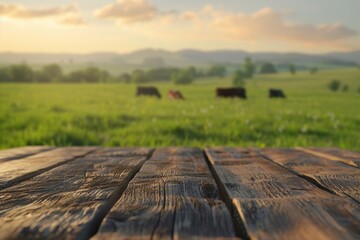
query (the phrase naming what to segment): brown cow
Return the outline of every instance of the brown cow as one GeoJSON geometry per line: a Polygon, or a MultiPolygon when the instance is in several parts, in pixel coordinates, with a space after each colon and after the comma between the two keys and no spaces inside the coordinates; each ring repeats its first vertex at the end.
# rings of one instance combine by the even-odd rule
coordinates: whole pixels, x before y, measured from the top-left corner
{"type": "Polygon", "coordinates": [[[168,93],[168,98],[174,100],[185,100],[185,99],[180,91],[169,90],[168,93]]]}
{"type": "Polygon", "coordinates": [[[137,91],[136,96],[143,96],[141,95],[150,96],[154,96],[158,98],[161,98],[161,95],[156,87],[137,87],[137,91]]]}
{"type": "Polygon", "coordinates": [[[216,91],[216,97],[221,98],[241,98],[245,99],[247,98],[246,94],[246,90],[243,88],[217,88],[216,91]]]}

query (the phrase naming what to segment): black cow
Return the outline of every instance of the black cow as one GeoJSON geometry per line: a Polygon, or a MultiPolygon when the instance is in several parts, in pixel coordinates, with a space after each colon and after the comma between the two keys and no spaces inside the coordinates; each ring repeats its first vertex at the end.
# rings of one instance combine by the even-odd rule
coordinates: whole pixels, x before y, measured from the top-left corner
{"type": "Polygon", "coordinates": [[[141,95],[148,96],[156,96],[157,98],[161,98],[161,95],[156,87],[137,87],[137,91],[136,96],[143,96],[141,95]]]}
{"type": "Polygon", "coordinates": [[[216,97],[221,98],[240,98],[245,99],[247,98],[246,93],[246,89],[242,88],[217,88],[216,91],[216,97]]]}
{"type": "Polygon", "coordinates": [[[284,93],[281,89],[269,89],[269,98],[286,98],[285,94],[284,93]]]}

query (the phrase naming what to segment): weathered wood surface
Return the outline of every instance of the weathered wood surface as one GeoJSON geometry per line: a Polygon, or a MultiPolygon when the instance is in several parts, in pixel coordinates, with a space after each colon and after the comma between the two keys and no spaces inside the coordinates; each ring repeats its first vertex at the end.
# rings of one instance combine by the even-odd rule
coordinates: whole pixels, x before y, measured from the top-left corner
{"type": "Polygon", "coordinates": [[[52,149],[51,147],[33,146],[27,146],[29,147],[12,148],[14,149],[2,150],[0,152],[0,163],[3,162],[15,159],[17,159],[32,155],[45,151],[52,149]]]}
{"type": "Polygon", "coordinates": [[[332,161],[298,150],[292,149],[265,149],[261,151],[271,160],[300,175],[308,178],[315,183],[327,190],[341,196],[347,196],[360,203],[360,170],[356,168],[347,165],[340,162],[332,161]]]}
{"type": "MultiPolygon", "coordinates": [[[[0,239],[87,239],[95,233],[103,218],[112,206],[118,199],[130,180],[139,169],[150,153],[152,149],[123,149],[112,148],[108,149],[101,149],[82,158],[69,162],[35,177],[27,181],[0,191],[0,239]]],[[[75,154],[69,154],[72,158],[75,154]]],[[[88,151],[84,150],[81,154],[88,151]]]]}
{"type": "MultiPolygon", "coordinates": [[[[265,158],[253,150],[237,148],[212,148],[206,150],[213,172],[237,223],[243,229],[242,233],[243,237],[247,235],[252,239],[360,239],[360,205],[350,199],[331,194],[320,189],[310,182],[265,158]]],[[[301,159],[292,159],[294,165],[301,159]]]]}
{"type": "Polygon", "coordinates": [[[75,158],[80,157],[96,149],[95,147],[68,147],[64,148],[60,148],[41,153],[24,158],[14,161],[8,161],[0,163],[0,190],[10,186],[18,182],[23,181],[62,164],[75,158]]]}
{"type": "Polygon", "coordinates": [[[23,150],[2,155],[5,160],[0,163],[0,239],[104,239],[160,239],[230,239],[239,237],[246,239],[360,239],[360,208],[359,199],[360,183],[359,168],[355,165],[358,153],[333,149],[308,148],[304,149],[273,149],[211,148],[204,151],[196,148],[161,148],[154,151],[148,148],[72,148],[47,149],[42,152],[21,155],[23,150]]]}
{"type": "Polygon", "coordinates": [[[297,148],[303,151],[307,152],[325,159],[342,162],[351,166],[355,167],[360,168],[360,152],[350,151],[341,150],[336,148],[297,148]]]}
{"type": "Polygon", "coordinates": [[[108,214],[94,239],[126,239],[130,238],[143,239],[181,239],[204,238],[229,239],[235,237],[232,221],[229,212],[224,203],[220,201],[216,184],[209,170],[201,149],[185,148],[164,148],[156,150],[151,159],[146,162],[141,170],[130,183],[120,199],[108,214]]]}

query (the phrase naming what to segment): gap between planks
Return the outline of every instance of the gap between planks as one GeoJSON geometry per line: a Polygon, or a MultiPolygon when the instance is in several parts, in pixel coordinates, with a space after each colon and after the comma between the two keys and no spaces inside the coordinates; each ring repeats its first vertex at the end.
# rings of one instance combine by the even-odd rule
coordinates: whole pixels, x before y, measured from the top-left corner
{"type": "Polygon", "coordinates": [[[332,194],[344,197],[345,196],[360,204],[360,173],[359,169],[348,165],[338,161],[332,161],[310,153],[295,149],[266,148],[261,150],[255,150],[262,156],[270,161],[283,167],[301,177],[311,182],[320,188],[332,194]]]}
{"type": "Polygon", "coordinates": [[[227,193],[226,192],[226,188],[221,180],[209,158],[205,149],[203,149],[203,155],[205,159],[209,169],[216,183],[217,187],[219,191],[219,196],[221,200],[225,203],[231,214],[233,224],[235,228],[236,235],[241,239],[246,240],[250,240],[250,238],[243,221],[244,218],[238,216],[234,210],[229,197],[227,193]]]}
{"type": "Polygon", "coordinates": [[[22,147],[9,149],[0,151],[0,163],[3,162],[13,160],[15,160],[27,157],[34,155],[54,149],[54,147],[40,146],[30,146],[28,147],[22,147]]]}
{"type": "Polygon", "coordinates": [[[4,222],[0,227],[0,239],[22,239],[26,238],[37,239],[88,239],[96,233],[103,219],[121,196],[130,181],[141,168],[142,164],[153,154],[153,149],[140,149],[136,151],[129,149],[108,148],[104,149],[100,148],[95,152],[62,165],[22,183],[0,191],[0,222],[4,222]]]}
{"type": "Polygon", "coordinates": [[[0,190],[10,187],[30,179],[38,175],[69,162],[70,162],[91,153],[95,151],[99,147],[66,147],[62,148],[56,148],[48,151],[33,155],[13,161],[8,161],[0,163],[0,190]]]}
{"type": "Polygon", "coordinates": [[[285,168],[265,158],[253,149],[235,148],[206,148],[206,153],[220,185],[226,194],[226,203],[232,210],[233,219],[237,221],[240,227],[246,228],[248,236],[252,239],[355,239],[360,236],[359,219],[360,208],[357,203],[343,196],[337,196],[321,190],[316,186],[285,168]]]}
{"type": "Polygon", "coordinates": [[[360,154],[358,154],[359,156],[356,156],[357,153],[353,152],[347,152],[348,155],[352,155],[350,154],[354,155],[350,157],[342,156],[337,156],[333,154],[335,153],[329,153],[329,151],[339,151],[336,149],[333,150],[329,149],[328,150],[324,149],[320,150],[316,148],[308,148],[298,147],[295,149],[297,149],[310,154],[326,159],[333,161],[341,162],[350,166],[357,168],[359,168],[360,159],[360,154]]]}
{"type": "Polygon", "coordinates": [[[138,174],[134,177],[121,197],[106,217],[94,239],[127,239],[131,238],[142,239],[180,239],[203,238],[232,239],[236,238],[229,210],[224,202],[220,200],[217,185],[209,169],[201,149],[195,148],[158,148],[150,159],[145,162],[138,174]]]}

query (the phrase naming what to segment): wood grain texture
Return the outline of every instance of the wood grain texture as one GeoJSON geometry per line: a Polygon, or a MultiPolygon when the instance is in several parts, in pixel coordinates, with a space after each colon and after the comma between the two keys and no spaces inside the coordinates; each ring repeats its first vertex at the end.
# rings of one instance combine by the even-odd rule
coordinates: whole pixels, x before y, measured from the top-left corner
{"type": "Polygon", "coordinates": [[[84,157],[75,160],[62,165],[15,186],[0,191],[0,239],[87,239],[96,232],[101,221],[112,206],[118,199],[130,180],[136,173],[147,158],[152,149],[142,149],[141,153],[127,149],[112,149],[101,149],[84,157]]]}
{"type": "Polygon", "coordinates": [[[210,162],[216,178],[224,193],[228,204],[232,209],[232,213],[239,226],[244,228],[248,236],[253,239],[360,239],[360,208],[358,204],[347,198],[334,195],[324,191],[302,178],[280,166],[268,160],[254,150],[238,148],[211,148],[206,150],[210,162]]]}
{"type": "Polygon", "coordinates": [[[0,163],[3,162],[7,161],[21,158],[36,154],[42,152],[52,149],[51,147],[35,146],[27,146],[29,147],[12,148],[14,149],[1,150],[0,153],[0,163]]]}
{"type": "Polygon", "coordinates": [[[299,150],[291,149],[264,149],[262,151],[268,158],[294,172],[299,175],[307,178],[329,191],[341,196],[347,196],[360,203],[360,170],[336,161],[330,161],[325,159],[299,150]]]}
{"type": "Polygon", "coordinates": [[[339,161],[354,167],[360,168],[360,154],[359,152],[342,150],[335,148],[298,148],[298,149],[303,151],[328,160],[339,161]]]}
{"type": "Polygon", "coordinates": [[[42,173],[50,169],[60,165],[77,157],[80,157],[96,149],[95,147],[68,147],[64,148],[60,148],[41,153],[24,158],[14,161],[8,161],[0,163],[0,190],[27,179],[42,173]]]}
{"type": "Polygon", "coordinates": [[[209,170],[201,150],[192,148],[161,148],[156,151],[150,160],[145,163],[140,171],[130,183],[122,196],[104,220],[97,235],[92,239],[127,239],[131,238],[140,239],[204,239],[208,238],[221,239],[230,239],[235,237],[233,226],[230,214],[224,203],[218,199],[218,192],[216,184],[209,170]]]}

